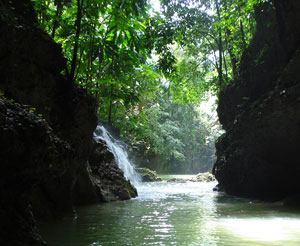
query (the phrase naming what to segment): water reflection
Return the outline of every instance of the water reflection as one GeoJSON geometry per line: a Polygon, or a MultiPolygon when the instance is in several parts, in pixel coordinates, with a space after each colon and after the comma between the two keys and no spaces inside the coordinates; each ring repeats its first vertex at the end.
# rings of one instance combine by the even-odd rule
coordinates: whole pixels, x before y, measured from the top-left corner
{"type": "Polygon", "coordinates": [[[254,218],[250,219],[224,219],[220,221],[219,225],[222,231],[226,231],[229,233],[237,236],[247,240],[271,242],[282,241],[300,240],[300,236],[296,236],[300,230],[300,221],[286,218],[281,218],[277,219],[271,218],[254,218]]]}
{"type": "Polygon", "coordinates": [[[292,246],[300,246],[300,214],[296,211],[292,211],[273,204],[253,202],[246,200],[217,194],[211,191],[214,184],[196,183],[183,183],[179,184],[173,183],[160,182],[151,184],[142,184],[139,188],[139,197],[128,201],[103,204],[78,209],[78,218],[75,222],[72,218],[67,218],[59,223],[42,225],[42,234],[51,246],[73,246],[96,245],[106,246],[115,245],[119,246],[128,245],[135,246],[146,245],[209,246],[238,246],[242,245],[269,246],[279,245],[292,246]]]}

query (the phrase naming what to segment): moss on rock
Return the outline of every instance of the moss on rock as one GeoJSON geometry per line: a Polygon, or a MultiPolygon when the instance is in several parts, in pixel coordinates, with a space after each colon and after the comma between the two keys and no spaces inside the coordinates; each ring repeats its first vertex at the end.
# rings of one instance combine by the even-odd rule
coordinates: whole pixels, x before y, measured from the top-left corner
{"type": "Polygon", "coordinates": [[[161,178],[159,178],[156,172],[156,171],[151,170],[147,168],[136,168],[136,171],[141,175],[143,183],[144,182],[150,182],[157,181],[161,181],[161,178]]]}
{"type": "Polygon", "coordinates": [[[212,174],[208,172],[204,172],[206,173],[201,173],[197,174],[196,179],[197,181],[202,182],[210,182],[215,181],[215,176],[212,174]]]}

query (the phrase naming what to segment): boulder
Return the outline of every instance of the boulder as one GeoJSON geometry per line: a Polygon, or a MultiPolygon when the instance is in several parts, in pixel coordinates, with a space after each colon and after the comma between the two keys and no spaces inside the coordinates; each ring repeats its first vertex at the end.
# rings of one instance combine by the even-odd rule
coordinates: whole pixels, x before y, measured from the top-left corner
{"type": "Polygon", "coordinates": [[[105,142],[101,140],[94,141],[94,149],[90,156],[88,161],[79,175],[74,189],[75,198],[74,202],[79,205],[92,203],[95,202],[110,202],[120,200],[127,200],[137,196],[137,191],[130,181],[125,178],[122,170],[118,166],[112,152],[108,148],[105,142]]]}
{"type": "Polygon", "coordinates": [[[154,171],[148,168],[136,168],[137,173],[139,173],[141,177],[143,182],[148,182],[161,181],[162,179],[158,177],[157,173],[155,172],[157,171],[154,171]]]}
{"type": "Polygon", "coordinates": [[[201,173],[197,174],[196,179],[199,182],[211,182],[215,181],[215,179],[214,175],[208,172],[204,172],[206,173],[201,173]]]}

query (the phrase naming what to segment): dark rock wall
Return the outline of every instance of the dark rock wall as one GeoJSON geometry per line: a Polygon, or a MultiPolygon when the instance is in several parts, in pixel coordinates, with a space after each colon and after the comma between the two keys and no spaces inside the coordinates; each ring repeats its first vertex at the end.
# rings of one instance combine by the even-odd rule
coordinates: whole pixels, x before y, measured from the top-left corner
{"type": "Polygon", "coordinates": [[[74,153],[72,162],[66,169],[63,177],[59,179],[50,176],[41,183],[33,197],[34,202],[43,200],[44,204],[48,204],[49,207],[34,206],[36,210],[36,214],[43,216],[50,215],[58,215],[64,212],[72,210],[72,193],[73,187],[76,183],[77,173],[85,166],[89,155],[93,147],[92,140],[93,132],[97,124],[97,120],[95,112],[96,107],[96,103],[88,96],[84,90],[74,85],[73,81],[68,81],[60,74],[66,66],[66,61],[62,55],[60,46],[52,41],[48,35],[36,27],[35,16],[31,6],[30,1],[5,1],[7,9],[1,10],[4,12],[0,26],[0,31],[2,35],[0,45],[0,71],[1,77],[0,90],[3,91],[6,98],[11,98],[17,102],[32,107],[36,108],[36,113],[41,115],[51,126],[59,138],[63,139],[69,143],[74,153]]]}
{"type": "Polygon", "coordinates": [[[73,211],[73,206],[79,204],[128,199],[137,195],[136,191],[124,177],[122,172],[116,164],[112,154],[103,143],[94,143],[93,134],[97,124],[96,109],[96,102],[81,88],[65,78],[62,73],[66,66],[66,61],[62,55],[60,46],[51,40],[48,35],[39,29],[30,0],[18,1],[1,0],[0,6],[0,155],[0,245],[44,245],[37,231],[34,218],[50,219],[73,211]]]}
{"type": "MultiPolygon", "coordinates": [[[[90,149],[92,148],[92,134],[97,124],[96,113],[95,115],[96,104],[93,99],[88,96],[84,90],[74,85],[74,83],[65,79],[60,73],[65,69],[66,61],[62,55],[60,46],[54,42],[42,31],[32,25],[32,18],[28,18],[29,13],[26,11],[29,7],[29,1],[23,1],[23,5],[13,7],[17,10],[22,9],[27,15],[17,15],[18,11],[12,13],[14,18],[18,18],[13,24],[8,21],[2,21],[0,27],[0,31],[2,35],[0,46],[0,69],[1,79],[0,88],[4,93],[7,98],[11,98],[20,103],[30,105],[36,108],[37,113],[42,114],[45,119],[49,122],[58,135],[70,142],[72,146],[76,151],[79,161],[86,160],[90,149]]],[[[35,16],[32,11],[31,15],[35,16]]],[[[8,1],[12,3],[16,1],[8,1]]]]}
{"type": "Polygon", "coordinates": [[[243,55],[238,78],[226,87],[220,94],[218,113],[222,124],[226,132],[216,143],[217,153],[217,160],[213,170],[221,189],[231,194],[268,199],[280,199],[300,192],[300,186],[298,182],[300,178],[300,162],[298,156],[300,141],[300,54],[299,50],[300,46],[300,2],[296,0],[288,0],[286,1],[275,1],[262,5],[256,9],[257,31],[249,47],[243,55]]]}
{"type": "Polygon", "coordinates": [[[63,177],[68,167],[72,162],[74,155],[68,143],[59,139],[45,120],[37,116],[28,109],[14,103],[9,102],[2,98],[0,101],[0,151],[1,164],[0,181],[0,195],[1,199],[0,206],[0,245],[24,245],[22,243],[30,245],[35,243],[38,245],[43,244],[36,230],[29,199],[33,188],[42,182],[50,176],[58,179],[63,177]]]}

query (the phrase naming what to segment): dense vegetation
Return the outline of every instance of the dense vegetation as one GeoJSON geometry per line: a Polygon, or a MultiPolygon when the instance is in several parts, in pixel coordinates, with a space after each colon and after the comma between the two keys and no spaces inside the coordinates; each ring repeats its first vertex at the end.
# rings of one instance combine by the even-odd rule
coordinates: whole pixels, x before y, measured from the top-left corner
{"type": "Polygon", "coordinates": [[[214,140],[219,132],[216,121],[200,110],[199,103],[209,96],[217,94],[232,79],[238,76],[237,71],[241,55],[247,46],[255,30],[254,7],[260,0],[161,0],[161,11],[155,12],[148,0],[53,0],[45,1],[33,0],[41,28],[48,32],[56,42],[61,44],[68,63],[64,72],[68,79],[76,82],[86,88],[88,92],[97,99],[99,107],[98,112],[101,119],[121,129],[122,136],[127,142],[141,150],[145,156],[158,156],[161,163],[171,172],[185,171],[189,172],[206,171],[212,167],[212,157],[214,153],[214,140]]]}

